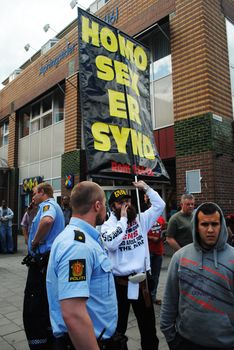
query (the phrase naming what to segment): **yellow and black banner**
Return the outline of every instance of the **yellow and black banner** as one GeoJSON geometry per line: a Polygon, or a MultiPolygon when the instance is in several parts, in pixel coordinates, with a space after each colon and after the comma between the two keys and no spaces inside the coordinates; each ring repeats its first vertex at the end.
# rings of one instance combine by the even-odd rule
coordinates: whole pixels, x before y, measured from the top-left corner
{"type": "Polygon", "coordinates": [[[83,120],[86,152],[89,173],[96,175],[104,174],[115,177],[125,174],[127,176],[138,175],[154,177],[163,175],[169,177],[160,159],[155,145],[151,120],[150,103],[149,58],[149,52],[143,45],[112,26],[79,8],[78,13],[79,70],[81,108],[83,120]]]}

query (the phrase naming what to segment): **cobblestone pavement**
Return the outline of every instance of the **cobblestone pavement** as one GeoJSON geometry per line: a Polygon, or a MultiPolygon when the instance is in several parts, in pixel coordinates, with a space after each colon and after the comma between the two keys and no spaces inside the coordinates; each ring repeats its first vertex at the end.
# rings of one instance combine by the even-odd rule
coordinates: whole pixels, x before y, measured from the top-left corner
{"type": "MultiPolygon", "coordinates": [[[[27,344],[23,326],[22,316],[23,294],[26,279],[27,269],[24,265],[21,265],[22,258],[26,253],[23,237],[19,235],[18,240],[18,252],[13,255],[4,255],[0,254],[0,323],[0,350],[27,350],[29,349],[27,344]]],[[[135,317],[131,311],[130,315],[127,334],[129,338],[128,346],[129,350],[140,350],[140,338],[135,317]]],[[[162,297],[166,276],[169,259],[165,256],[161,273],[158,291],[158,297],[162,297]]],[[[159,316],[160,306],[155,306],[155,311],[159,341],[160,340],[159,350],[164,350],[168,349],[164,338],[159,329],[159,316]]]]}

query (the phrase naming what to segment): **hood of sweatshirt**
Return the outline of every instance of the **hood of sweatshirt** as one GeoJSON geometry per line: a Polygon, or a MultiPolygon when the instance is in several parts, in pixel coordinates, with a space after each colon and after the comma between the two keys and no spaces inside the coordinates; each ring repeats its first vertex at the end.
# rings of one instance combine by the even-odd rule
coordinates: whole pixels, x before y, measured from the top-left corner
{"type": "MultiPolygon", "coordinates": [[[[218,268],[217,253],[219,251],[224,249],[226,242],[227,244],[228,234],[225,219],[221,209],[217,204],[213,203],[212,203],[217,209],[221,214],[221,228],[219,236],[217,241],[215,245],[208,250],[211,252],[213,252],[214,258],[215,267],[218,268]]],[[[200,243],[199,235],[196,229],[197,225],[197,216],[196,214],[199,209],[204,203],[201,205],[195,210],[194,215],[192,222],[192,233],[194,245],[196,249],[202,252],[202,260],[203,260],[203,252],[207,252],[207,249],[203,248],[200,243]]],[[[201,267],[203,262],[203,261],[201,261],[201,267]]]]}

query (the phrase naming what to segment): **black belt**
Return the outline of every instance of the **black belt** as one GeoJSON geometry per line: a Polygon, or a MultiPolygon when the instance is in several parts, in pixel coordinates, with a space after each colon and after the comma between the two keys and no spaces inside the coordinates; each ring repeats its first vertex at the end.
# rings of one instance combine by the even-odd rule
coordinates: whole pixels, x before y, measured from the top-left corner
{"type": "MultiPolygon", "coordinates": [[[[149,275],[147,271],[147,284],[145,280],[139,283],[140,291],[141,289],[142,294],[145,304],[146,307],[149,308],[152,306],[152,299],[151,294],[148,287],[148,277],[149,275]]],[[[128,279],[129,276],[116,276],[114,277],[117,284],[120,285],[127,287],[128,285],[129,280],[128,279]]]]}
{"type": "Polygon", "coordinates": [[[50,251],[48,251],[42,254],[37,254],[33,256],[29,254],[25,257],[24,257],[22,262],[20,263],[24,264],[29,267],[30,266],[36,266],[40,268],[46,267],[47,266],[50,254],[50,251]]]}
{"type": "MultiPolygon", "coordinates": [[[[125,335],[117,334],[116,332],[111,338],[107,339],[105,339],[97,340],[98,344],[100,350],[124,350],[128,339],[125,335]]],[[[75,350],[75,348],[72,343],[68,333],[66,333],[61,337],[57,338],[56,337],[54,350],[75,350]]]]}

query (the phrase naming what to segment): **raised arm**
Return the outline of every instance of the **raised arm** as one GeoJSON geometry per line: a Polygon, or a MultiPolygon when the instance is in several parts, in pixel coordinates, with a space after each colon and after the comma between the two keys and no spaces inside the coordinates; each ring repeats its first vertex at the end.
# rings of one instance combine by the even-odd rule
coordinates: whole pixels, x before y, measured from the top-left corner
{"type": "Polygon", "coordinates": [[[106,222],[102,225],[101,230],[102,238],[106,247],[110,250],[114,251],[114,250],[118,249],[119,245],[121,244],[126,233],[127,225],[127,205],[123,204],[121,208],[121,217],[119,221],[118,222],[113,213],[111,215],[107,222],[106,222]]]}

